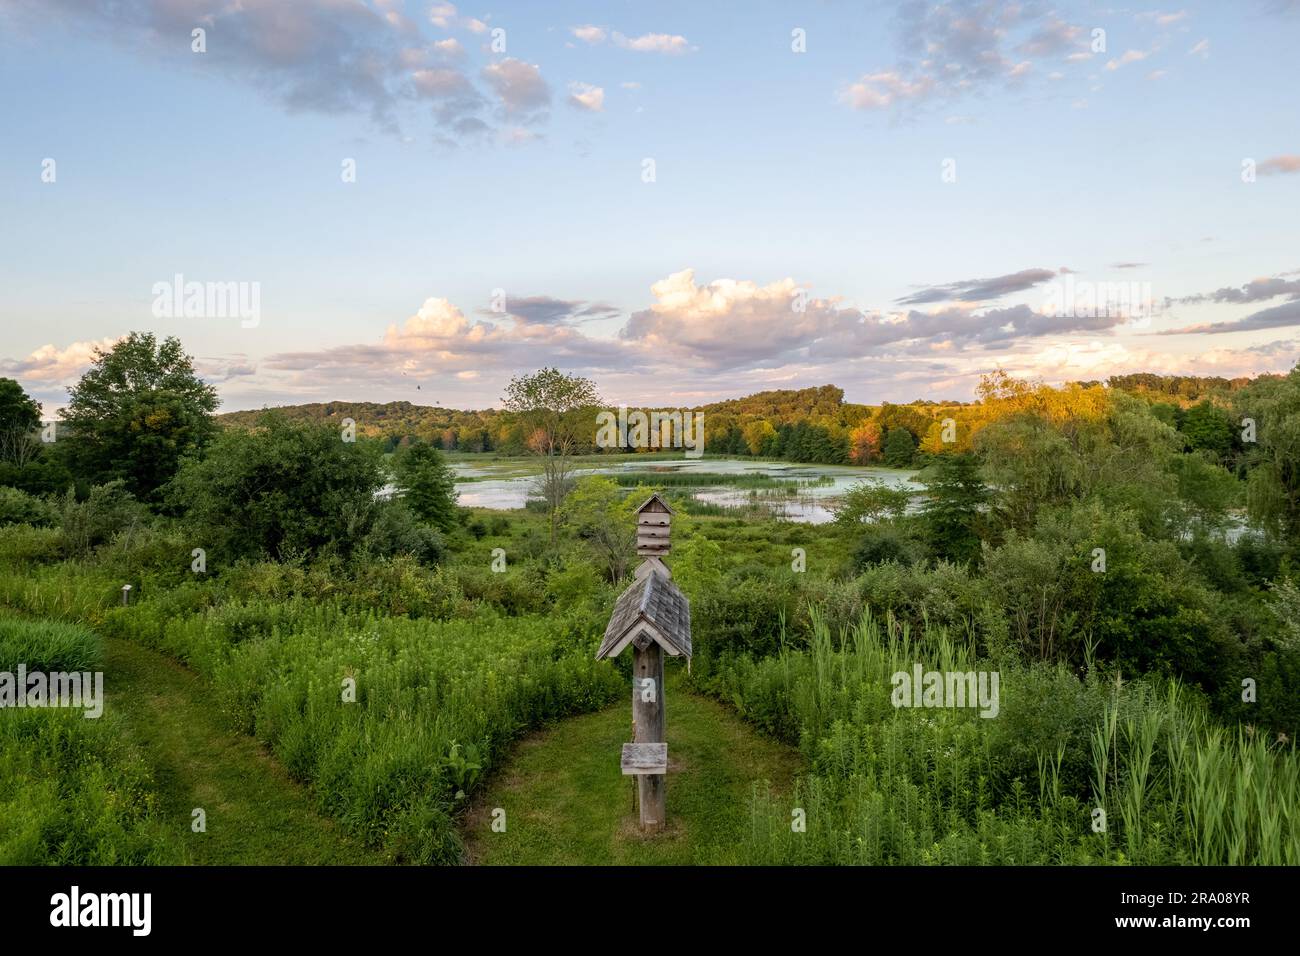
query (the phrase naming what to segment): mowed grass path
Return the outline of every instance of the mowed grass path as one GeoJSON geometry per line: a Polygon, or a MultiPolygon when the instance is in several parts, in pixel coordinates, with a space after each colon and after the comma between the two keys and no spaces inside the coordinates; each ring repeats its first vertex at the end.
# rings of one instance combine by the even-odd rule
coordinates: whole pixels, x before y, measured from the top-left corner
{"type": "Polygon", "coordinates": [[[173,821],[191,863],[207,865],[276,864],[382,864],[385,860],[345,834],[336,824],[316,811],[310,792],[289,778],[284,770],[258,742],[233,730],[224,722],[211,689],[202,678],[167,657],[125,640],[104,638],[105,705],[126,717],[134,738],[153,769],[161,809],[166,820],[173,821]],[[195,807],[206,811],[206,833],[194,833],[190,824],[195,807]]]}
{"type": "Polygon", "coordinates": [[[722,705],[683,688],[680,668],[670,665],[665,691],[669,768],[667,780],[667,829],[658,835],[642,835],[633,806],[633,778],[620,774],[620,746],[631,739],[631,691],[623,701],[599,712],[570,719],[522,739],[504,767],[489,780],[461,823],[471,864],[590,865],[723,864],[730,862],[730,847],[749,824],[749,802],[754,787],[770,785],[775,793],[790,793],[794,777],[805,768],[799,752],[762,736],[722,705]],[[505,809],[506,832],[492,832],[493,809],[505,809]]]}

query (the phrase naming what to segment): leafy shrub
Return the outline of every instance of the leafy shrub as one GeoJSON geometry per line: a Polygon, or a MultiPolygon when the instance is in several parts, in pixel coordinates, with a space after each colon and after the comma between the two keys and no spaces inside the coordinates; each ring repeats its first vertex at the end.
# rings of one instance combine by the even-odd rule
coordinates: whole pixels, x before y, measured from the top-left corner
{"type": "Polygon", "coordinates": [[[25,524],[42,527],[54,524],[57,519],[57,510],[49,503],[43,499],[15,488],[0,486],[0,525],[25,524]]]}
{"type": "Polygon", "coordinates": [[[1260,586],[1276,578],[1280,573],[1285,550],[1282,544],[1261,534],[1248,532],[1240,536],[1235,545],[1235,549],[1242,572],[1251,584],[1260,586]]]}
{"type": "Polygon", "coordinates": [[[26,566],[58,560],[62,555],[62,534],[58,528],[35,527],[20,524],[0,527],[0,567],[13,566],[26,566]]]}
{"type": "Polygon", "coordinates": [[[74,556],[87,554],[96,547],[108,541],[119,533],[133,527],[143,519],[144,509],[126,489],[122,479],[92,487],[86,500],[78,501],[70,489],[61,502],[59,523],[66,551],[74,556]]]}
{"type": "Polygon", "coordinates": [[[209,555],[224,561],[267,556],[280,559],[331,552],[348,557],[369,530],[375,507],[375,496],[385,483],[377,445],[343,441],[332,426],[290,422],[279,414],[266,414],[254,431],[229,430],[216,439],[202,459],[188,458],[173,482],[168,496],[175,507],[184,510],[198,540],[210,543],[209,555]]]}
{"type": "Polygon", "coordinates": [[[865,522],[872,523],[888,518],[897,518],[903,515],[912,497],[912,492],[904,488],[892,487],[880,481],[861,481],[849,488],[841,497],[833,509],[835,521],[841,525],[855,526],[865,522]]]}
{"type": "Polygon", "coordinates": [[[1205,535],[1196,535],[1191,541],[1185,542],[1181,550],[1185,558],[1214,589],[1227,594],[1243,591],[1249,587],[1249,582],[1243,571],[1240,551],[1222,540],[1205,535]]]}
{"type": "MultiPolygon", "coordinates": [[[[148,523],[135,524],[120,532],[95,554],[95,564],[98,569],[122,580],[140,585],[148,578],[155,587],[174,587],[201,576],[194,571],[194,549],[202,545],[176,523],[154,518],[148,523]]],[[[206,569],[206,556],[204,575],[219,569],[206,569]]]]}
{"type": "Polygon", "coordinates": [[[774,654],[779,648],[785,627],[795,619],[798,608],[798,597],[791,573],[773,572],[754,567],[746,567],[728,573],[720,585],[692,603],[691,613],[695,662],[703,674],[707,672],[713,661],[735,654],[762,656],[774,654]]]}
{"type": "Polygon", "coordinates": [[[877,617],[883,618],[890,614],[920,634],[927,626],[946,629],[954,633],[966,634],[976,630],[985,606],[991,598],[986,581],[974,575],[963,565],[940,561],[930,565],[917,564],[909,567],[892,561],[866,568],[856,581],[864,603],[877,617]]]}
{"type": "Polygon", "coordinates": [[[355,577],[340,593],[338,599],[343,606],[356,611],[371,610],[391,615],[436,619],[468,615],[472,612],[455,576],[446,569],[441,567],[431,571],[414,557],[399,555],[390,558],[368,563],[354,573],[355,577]]]}
{"type": "Polygon", "coordinates": [[[542,610],[548,605],[543,578],[534,569],[529,574],[523,569],[507,567],[506,572],[493,572],[486,555],[482,564],[462,565],[455,568],[454,577],[460,589],[468,600],[490,604],[510,614],[530,613],[542,610]]]}
{"type": "Polygon", "coordinates": [[[858,570],[886,562],[892,562],[909,567],[926,557],[926,546],[902,527],[892,522],[883,522],[866,527],[862,535],[854,556],[855,563],[858,570]]]}
{"type": "Polygon", "coordinates": [[[445,543],[441,535],[433,528],[418,522],[415,515],[401,499],[377,503],[371,526],[361,545],[362,553],[369,556],[390,557],[397,555],[408,555],[427,565],[436,565],[445,555],[445,543]]]}
{"type": "Polygon", "coordinates": [[[818,576],[805,576],[799,592],[799,608],[790,629],[798,639],[803,640],[813,634],[817,620],[822,620],[832,635],[841,635],[859,623],[866,608],[863,596],[856,582],[851,579],[844,580],[818,576]]]}
{"type": "Polygon", "coordinates": [[[1094,501],[1041,510],[1033,535],[1010,532],[1003,546],[985,552],[987,582],[1011,621],[1013,633],[1025,653],[1043,659],[1065,659],[1081,665],[1090,645],[1102,659],[1116,663],[1124,672],[1178,675],[1213,692],[1221,681],[1224,665],[1238,652],[1222,614],[1222,603],[1187,564],[1172,541],[1153,540],[1144,534],[1138,514],[1094,501]]]}

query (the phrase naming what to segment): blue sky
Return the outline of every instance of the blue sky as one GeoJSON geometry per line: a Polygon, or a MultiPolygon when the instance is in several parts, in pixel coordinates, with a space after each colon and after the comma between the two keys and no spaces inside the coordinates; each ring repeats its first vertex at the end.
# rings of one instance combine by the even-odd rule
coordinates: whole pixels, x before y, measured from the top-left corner
{"type": "Polygon", "coordinates": [[[53,413],[97,347],[136,329],[180,337],[230,409],[329,399],[405,400],[465,407],[495,405],[510,375],[551,364],[592,376],[610,401],[671,405],[833,381],[854,401],[969,398],[980,374],[997,367],[1054,382],[1136,371],[1234,376],[1289,369],[1300,355],[1300,108],[1300,4],[1275,0],[1131,7],[1038,3],[441,3],[286,0],[0,0],[0,203],[8,227],[0,233],[1,374],[16,378],[53,413]],[[257,322],[226,313],[163,317],[155,309],[156,287],[180,274],[186,282],[257,284],[257,322]],[[1137,297],[1110,316],[1058,305],[1081,288],[1137,297]],[[204,29],[205,52],[193,52],[193,29],[204,29]]]}

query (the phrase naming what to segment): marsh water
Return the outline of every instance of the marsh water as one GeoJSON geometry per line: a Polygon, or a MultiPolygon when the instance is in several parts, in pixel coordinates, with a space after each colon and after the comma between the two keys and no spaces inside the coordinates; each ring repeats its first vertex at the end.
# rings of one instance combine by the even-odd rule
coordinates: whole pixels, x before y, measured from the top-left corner
{"type": "MultiPolygon", "coordinates": [[[[575,475],[628,473],[701,475],[701,485],[680,489],[691,493],[698,501],[730,508],[760,510],[795,522],[826,523],[834,518],[828,506],[854,484],[869,479],[919,492],[923,487],[914,481],[915,472],[897,469],[712,458],[688,459],[647,459],[637,456],[609,463],[580,463],[575,475]],[[766,475],[777,480],[801,482],[798,488],[749,488],[709,483],[708,475],[766,475]]],[[[481,463],[461,460],[451,463],[456,475],[460,506],[515,510],[524,507],[527,498],[536,496],[537,463],[524,460],[487,460],[481,463]]]]}

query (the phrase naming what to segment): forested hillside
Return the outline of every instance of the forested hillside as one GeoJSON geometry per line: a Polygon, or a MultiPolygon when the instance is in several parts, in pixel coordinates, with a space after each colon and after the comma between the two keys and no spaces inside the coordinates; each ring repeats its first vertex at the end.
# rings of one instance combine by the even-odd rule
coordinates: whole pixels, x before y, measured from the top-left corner
{"type": "MultiPolygon", "coordinates": [[[[920,400],[902,404],[870,405],[844,402],[844,389],[831,385],[800,389],[762,391],[752,395],[681,409],[704,414],[705,451],[710,454],[771,458],[827,464],[882,464],[894,467],[922,466],[932,454],[968,451],[975,435],[987,424],[1020,410],[1014,392],[1028,393],[1026,385],[996,374],[974,402],[920,400]],[[956,423],[945,442],[944,420],[956,423]]],[[[361,437],[381,439],[388,450],[424,441],[442,450],[513,455],[527,453],[527,435],[517,420],[500,409],[461,410],[399,402],[333,402],[282,406],[277,410],[292,421],[339,423],[352,418],[361,437]]],[[[1239,458],[1242,448],[1232,426],[1242,395],[1253,383],[1279,376],[1260,376],[1257,380],[1144,374],[1113,376],[1105,382],[1071,382],[1062,388],[1085,402],[1107,390],[1122,391],[1144,400],[1158,419],[1182,432],[1190,450],[1206,450],[1226,464],[1239,458]]],[[[261,418],[264,411],[239,411],[218,415],[219,423],[249,429],[261,418]]],[[[596,452],[593,427],[593,443],[583,451],[596,452]]]]}

